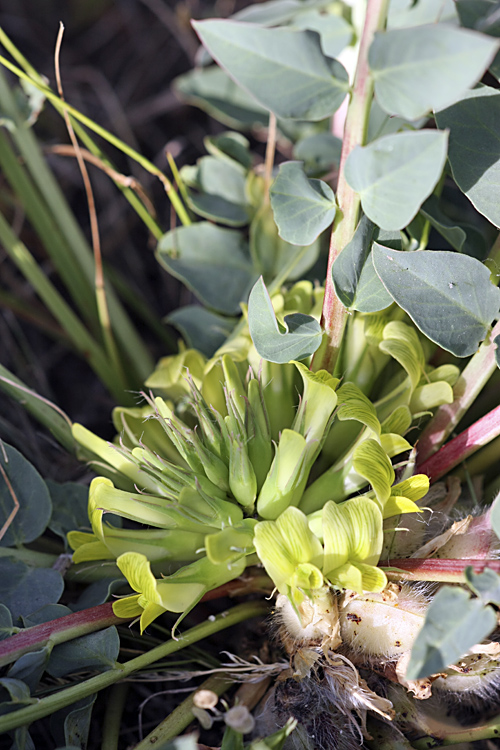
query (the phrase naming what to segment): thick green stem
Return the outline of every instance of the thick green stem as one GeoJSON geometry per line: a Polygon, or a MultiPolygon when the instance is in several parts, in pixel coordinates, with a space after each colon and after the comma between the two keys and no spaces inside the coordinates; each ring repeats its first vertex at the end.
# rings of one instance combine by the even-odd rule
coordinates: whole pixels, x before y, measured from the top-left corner
{"type": "Polygon", "coordinates": [[[119,743],[120,728],[129,688],[129,684],[125,682],[116,685],[111,689],[103,721],[102,740],[101,750],[117,750],[119,743]]]}
{"type": "Polygon", "coordinates": [[[373,93],[373,80],[370,74],[368,63],[368,54],[375,32],[384,28],[388,9],[389,0],[368,0],[364,27],[360,43],[357,66],[353,85],[353,89],[346,119],[337,190],[337,200],[338,208],[332,231],[328,262],[321,324],[325,332],[322,345],[313,357],[312,370],[324,369],[333,372],[338,359],[348,312],[335,294],[332,276],[332,267],[335,260],[352,238],[358,221],[360,202],[359,196],[345,181],[345,163],[353,149],[365,143],[373,93]]]}
{"type": "Polygon", "coordinates": [[[443,737],[435,737],[427,736],[412,741],[412,747],[416,750],[426,750],[436,747],[448,746],[488,739],[494,739],[500,737],[500,721],[498,716],[490,722],[474,727],[464,728],[447,732],[443,737]]]}
{"type": "Polygon", "coordinates": [[[238,606],[192,628],[176,640],[170,640],[123,664],[119,663],[113,668],[96,676],[41,699],[32,705],[27,706],[7,715],[0,717],[0,734],[31,723],[92,694],[112,685],[155,662],[165,658],[178,651],[218,632],[250,618],[265,615],[269,606],[263,602],[249,602],[238,606]]]}
{"type": "MultiPolygon", "coordinates": [[[[177,708],[146,737],[134,747],[134,750],[147,750],[153,747],[157,750],[161,750],[174,738],[187,728],[190,723],[194,720],[193,709],[194,704],[193,699],[196,691],[193,691],[177,708]]],[[[196,690],[209,690],[215,693],[220,697],[234,681],[229,679],[222,675],[212,675],[196,690]]]]}

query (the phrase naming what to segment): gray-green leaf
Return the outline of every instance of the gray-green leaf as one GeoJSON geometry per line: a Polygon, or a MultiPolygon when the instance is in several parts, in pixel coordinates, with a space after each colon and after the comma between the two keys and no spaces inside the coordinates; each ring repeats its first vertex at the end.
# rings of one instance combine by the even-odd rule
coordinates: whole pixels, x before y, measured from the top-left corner
{"type": "Polygon", "coordinates": [[[447,150],[447,132],[428,131],[406,132],[382,137],[365,147],[356,147],[346,160],[345,177],[349,185],[360,194],[363,211],[373,222],[383,229],[390,230],[398,230],[407,226],[417,213],[424,200],[431,194],[441,175],[445,163],[447,150]]]}
{"type": "Polygon", "coordinates": [[[465,357],[474,353],[486,335],[492,321],[498,314],[500,307],[500,290],[491,283],[489,270],[477,260],[466,255],[445,251],[398,252],[374,243],[373,258],[375,269],[387,290],[400,307],[406,311],[420,330],[433,341],[456,356],[465,357]]]}
{"type": "Polygon", "coordinates": [[[246,300],[248,291],[256,276],[253,271],[242,236],[238,231],[217,227],[207,222],[201,222],[170,231],[161,238],[157,251],[158,260],[168,271],[181,280],[209,307],[226,314],[234,314],[240,312],[239,303],[246,300]]]}
{"type": "Polygon", "coordinates": [[[265,107],[280,117],[296,119],[321,120],[331,115],[339,108],[349,88],[347,73],[341,64],[324,56],[321,47],[319,34],[312,31],[295,31],[282,28],[269,29],[256,25],[224,20],[210,20],[192,23],[202,42],[220,66],[226,70],[233,79],[250,93],[265,107]]]}
{"type": "Polygon", "coordinates": [[[399,29],[377,33],[369,51],[369,63],[375,83],[375,95],[379,104],[388,114],[397,115],[413,121],[431,110],[439,110],[454,103],[473,85],[479,80],[500,46],[495,39],[479,33],[442,24],[430,24],[408,29],[399,29]]]}
{"type": "Polygon", "coordinates": [[[302,163],[292,161],[281,164],[278,175],[272,185],[270,191],[271,204],[280,235],[284,240],[293,244],[306,246],[311,244],[333,221],[336,209],[334,193],[326,182],[315,179],[310,179],[305,175],[302,163]]]}
{"type": "Polygon", "coordinates": [[[363,312],[374,312],[384,309],[394,302],[375,272],[371,256],[371,242],[379,229],[364,215],[360,221],[352,239],[335,260],[332,269],[332,275],[336,293],[343,305],[349,309],[354,309],[363,312]]]}
{"type": "Polygon", "coordinates": [[[0,452],[0,462],[7,479],[0,473],[0,515],[5,521],[15,512],[7,529],[0,541],[0,546],[9,546],[25,544],[33,541],[41,535],[49,522],[52,510],[51,499],[46,485],[42,478],[33,466],[13,447],[3,443],[0,452]],[[19,505],[16,513],[16,500],[19,505]]]}
{"type": "Polygon", "coordinates": [[[216,350],[223,344],[235,326],[237,319],[225,317],[216,314],[200,306],[194,305],[189,305],[177,309],[166,318],[166,322],[178,329],[181,333],[189,348],[196,348],[209,358],[213,356],[216,350]]]}
{"type": "Polygon", "coordinates": [[[500,576],[488,567],[481,574],[476,574],[472,566],[466,568],[465,573],[466,582],[473,591],[481,600],[485,604],[492,603],[496,605],[500,605],[500,576]]]}
{"type": "Polygon", "coordinates": [[[275,363],[283,364],[293,360],[302,360],[315,352],[321,343],[322,333],[320,325],[313,317],[299,313],[285,316],[285,323],[288,328],[288,332],[280,332],[270,298],[261,276],[254,286],[250,294],[248,305],[248,317],[250,333],[257,351],[262,358],[275,363]]]}
{"type": "Polygon", "coordinates": [[[497,125],[500,120],[500,92],[490,87],[482,86],[467,94],[463,99],[452,106],[436,114],[436,120],[439,128],[449,128],[449,159],[453,176],[458,186],[467,196],[479,212],[488,218],[495,226],[500,227],[500,203],[498,199],[498,186],[500,182],[500,133],[497,125]]]}
{"type": "Polygon", "coordinates": [[[484,607],[480,599],[471,599],[467,591],[457,588],[445,587],[440,589],[428,608],[424,624],[417,637],[413,647],[406,675],[409,680],[420,679],[443,671],[454,663],[467,652],[469,648],[480,642],[496,628],[496,616],[492,607],[484,607]]]}

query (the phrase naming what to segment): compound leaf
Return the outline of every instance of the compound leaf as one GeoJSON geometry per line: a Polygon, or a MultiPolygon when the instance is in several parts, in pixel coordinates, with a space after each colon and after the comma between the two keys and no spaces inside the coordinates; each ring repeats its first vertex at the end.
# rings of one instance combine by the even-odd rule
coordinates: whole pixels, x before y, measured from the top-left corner
{"type": "Polygon", "coordinates": [[[491,284],[489,270],[477,260],[468,256],[447,251],[425,251],[405,252],[393,251],[374,242],[373,251],[374,266],[385,287],[400,307],[406,311],[420,330],[433,341],[456,356],[465,357],[474,353],[486,335],[492,321],[498,314],[500,306],[500,290],[491,284]]]}
{"type": "Polygon", "coordinates": [[[320,345],[322,337],[322,330],[315,318],[301,313],[296,313],[285,317],[284,321],[288,328],[287,332],[281,334],[268,292],[261,277],[254,286],[250,294],[248,306],[248,318],[250,333],[254,344],[260,356],[269,361],[283,364],[293,360],[299,361],[313,354],[320,345]]]}

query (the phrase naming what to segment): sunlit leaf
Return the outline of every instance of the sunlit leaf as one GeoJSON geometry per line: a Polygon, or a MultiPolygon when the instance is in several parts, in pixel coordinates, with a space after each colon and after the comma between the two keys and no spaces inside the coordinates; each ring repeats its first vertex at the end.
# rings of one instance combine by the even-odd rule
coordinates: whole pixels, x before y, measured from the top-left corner
{"type": "Polygon", "coordinates": [[[420,679],[441,672],[454,663],[467,652],[469,648],[480,642],[496,628],[496,616],[492,607],[485,607],[480,599],[471,599],[467,591],[459,588],[445,587],[438,591],[428,608],[424,624],[415,641],[406,675],[407,680],[420,679]]]}
{"type": "Polygon", "coordinates": [[[369,51],[369,64],[375,83],[375,95],[379,104],[389,114],[415,120],[431,110],[439,110],[454,103],[472,86],[479,80],[498,49],[500,43],[488,36],[449,25],[433,23],[426,25],[377,33],[369,51]]]}
{"type": "Polygon", "coordinates": [[[192,22],[203,43],[215,60],[229,73],[231,77],[251,94],[264,106],[280,117],[314,120],[320,120],[333,114],[341,104],[348,90],[348,76],[342,64],[325,57],[322,53],[319,34],[311,31],[294,31],[283,28],[267,29],[256,25],[220,20],[192,22]]]}
{"type": "Polygon", "coordinates": [[[365,147],[357,146],[350,154],[346,162],[345,175],[347,182],[360,196],[364,213],[376,224],[383,229],[390,230],[402,229],[414,218],[423,202],[431,193],[440,178],[446,159],[447,147],[447,133],[427,130],[399,133],[382,137],[365,147]]]}
{"type": "Polygon", "coordinates": [[[271,203],[280,236],[285,240],[293,244],[306,246],[311,244],[333,221],[335,215],[336,207],[334,194],[328,184],[320,180],[306,178],[301,162],[292,162],[280,164],[278,175],[272,185],[270,192],[271,203]]]}
{"type": "Polygon", "coordinates": [[[322,333],[319,323],[310,316],[299,313],[285,316],[285,323],[289,329],[284,334],[280,332],[269,295],[261,278],[255,284],[250,294],[248,306],[248,316],[250,333],[254,344],[260,356],[269,361],[283,364],[293,360],[299,360],[304,359],[314,353],[321,343],[322,333]]]}
{"type": "Polygon", "coordinates": [[[436,114],[436,120],[439,128],[449,128],[449,159],[454,179],[460,188],[465,193],[477,210],[496,226],[500,228],[500,204],[497,198],[498,185],[500,181],[500,137],[496,125],[500,118],[500,91],[486,86],[482,86],[469,92],[456,104],[436,114]]]}
{"type": "Polygon", "coordinates": [[[400,307],[404,309],[423,333],[442,347],[460,357],[465,357],[474,353],[486,335],[492,321],[498,314],[500,306],[500,292],[490,281],[490,271],[476,259],[460,254],[443,251],[400,252],[391,250],[375,243],[373,249],[374,266],[386,288],[400,307]]]}

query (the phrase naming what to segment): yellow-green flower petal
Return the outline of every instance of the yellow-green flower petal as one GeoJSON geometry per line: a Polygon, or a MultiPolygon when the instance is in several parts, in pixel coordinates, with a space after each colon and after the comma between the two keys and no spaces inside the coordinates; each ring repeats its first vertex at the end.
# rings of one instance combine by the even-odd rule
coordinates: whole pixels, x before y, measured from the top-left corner
{"type": "Polygon", "coordinates": [[[385,505],[384,504],[383,515],[384,519],[407,513],[420,512],[422,509],[407,497],[395,495],[391,495],[385,505]]]}
{"type": "Polygon", "coordinates": [[[161,599],[157,590],[157,582],[151,571],[149,560],[144,555],[134,552],[126,552],[117,559],[117,565],[128,581],[131,587],[145,598],[148,602],[161,603],[161,599]]]}
{"type": "Polygon", "coordinates": [[[126,618],[135,617],[142,614],[143,609],[138,602],[139,601],[141,594],[129,596],[114,601],[112,606],[113,612],[117,617],[126,618]]]}
{"type": "Polygon", "coordinates": [[[163,614],[167,610],[162,606],[152,602],[145,605],[140,618],[140,630],[142,634],[147,627],[158,617],[163,614]]]}
{"type": "Polygon", "coordinates": [[[382,514],[376,504],[366,498],[356,498],[345,502],[342,506],[350,521],[351,527],[351,533],[349,557],[350,561],[357,561],[371,565],[377,565],[383,545],[383,523],[382,514]]]}
{"type": "Polygon", "coordinates": [[[383,506],[389,497],[391,489],[395,476],[392,465],[386,453],[380,444],[376,440],[368,439],[358,445],[353,454],[353,466],[356,472],[366,479],[372,486],[381,507],[383,506]]]}
{"type": "Polygon", "coordinates": [[[421,499],[426,495],[429,490],[430,483],[428,475],[423,474],[416,474],[394,485],[391,490],[391,494],[404,496],[411,500],[416,501],[421,499]]]}

